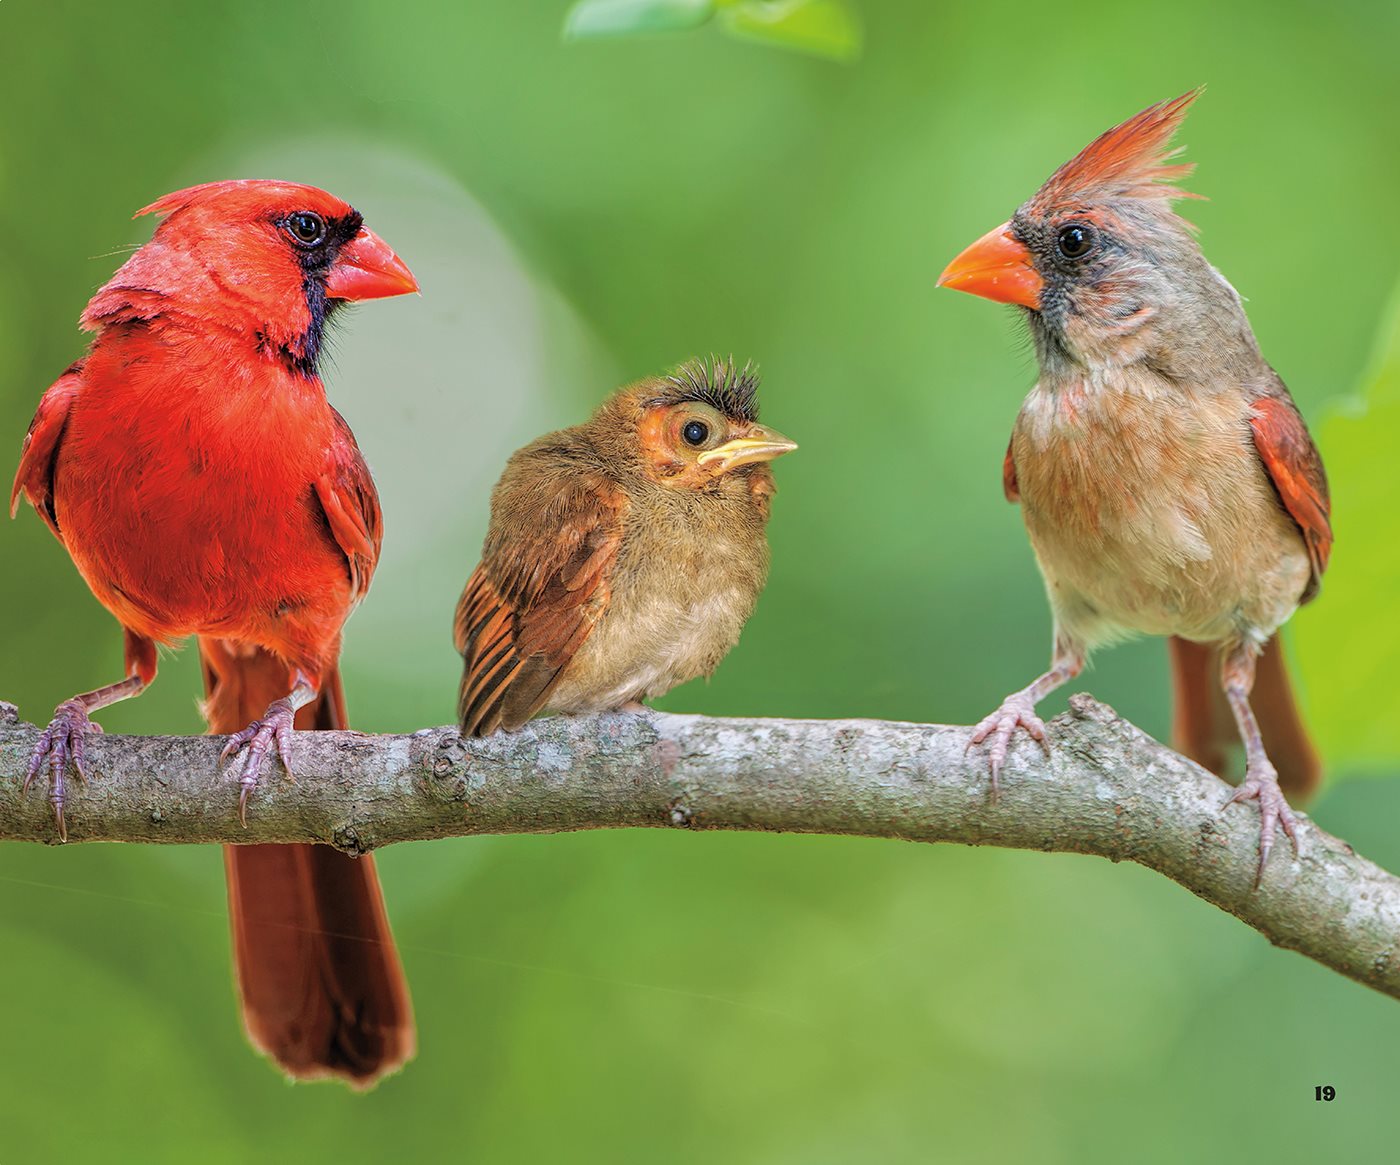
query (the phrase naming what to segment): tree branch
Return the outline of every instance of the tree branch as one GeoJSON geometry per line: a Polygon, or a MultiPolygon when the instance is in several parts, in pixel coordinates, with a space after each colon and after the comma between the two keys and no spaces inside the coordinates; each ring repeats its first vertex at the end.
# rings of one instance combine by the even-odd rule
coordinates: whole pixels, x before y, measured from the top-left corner
{"type": "MultiPolygon", "coordinates": [[[[1301,859],[1280,839],[1258,891],[1254,890],[1259,816],[1251,804],[1222,810],[1227,788],[1217,778],[1159,744],[1083,694],[1051,726],[1051,756],[1021,739],[1003,774],[1000,800],[991,802],[984,755],[966,751],[967,728],[883,722],[715,719],[653,712],[552,718],[483,740],[462,740],[452,728],[427,729],[407,736],[367,736],[351,732],[297,733],[295,784],[277,769],[250,798],[247,829],[238,825],[236,780],[218,769],[219,739],[195,737],[94,737],[88,748],[89,783],[70,782],[67,817],[70,840],[158,843],[321,842],[355,855],[398,841],[479,834],[532,833],[615,827],[714,828],[850,835],[1097,854],[1154,868],[1258,930],[1278,946],[1294,949],[1368,986],[1400,999],[1400,881],[1300,817],[1301,859]]],[[[41,780],[24,796],[19,787],[38,732],[0,703],[0,839],[54,842],[57,836],[41,780]]]]}

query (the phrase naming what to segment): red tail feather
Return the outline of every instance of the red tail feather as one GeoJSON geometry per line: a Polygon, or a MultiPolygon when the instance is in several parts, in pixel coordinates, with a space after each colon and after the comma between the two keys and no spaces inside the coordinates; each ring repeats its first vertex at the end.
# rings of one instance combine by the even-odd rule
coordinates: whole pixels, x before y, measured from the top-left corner
{"type": "MultiPolygon", "coordinates": [[[[1230,754],[1240,738],[1220,683],[1220,657],[1218,648],[1173,637],[1169,641],[1174,694],[1173,745],[1181,752],[1224,777],[1230,754]]],[[[1258,659],[1251,703],[1269,758],[1277,769],[1281,787],[1292,803],[1301,804],[1316,790],[1321,778],[1321,763],[1304,727],[1289,680],[1281,647],[1276,636],[1271,639],[1258,659]]]]}
{"type": "MultiPolygon", "coordinates": [[[[251,1041],[296,1079],[339,1077],[362,1089],[403,1065],[415,1052],[414,1024],[407,986],[392,938],[373,861],[368,857],[353,859],[329,847],[308,845],[227,846],[226,859],[234,956],[245,1026],[251,1041]]],[[[265,652],[234,653],[220,641],[199,640],[208,697],[205,708],[212,733],[234,732],[264,713],[269,702],[286,694],[290,684],[287,666],[265,652]]],[[[297,713],[298,729],[346,728],[344,697],[338,670],[325,676],[319,699],[297,713]]]]}

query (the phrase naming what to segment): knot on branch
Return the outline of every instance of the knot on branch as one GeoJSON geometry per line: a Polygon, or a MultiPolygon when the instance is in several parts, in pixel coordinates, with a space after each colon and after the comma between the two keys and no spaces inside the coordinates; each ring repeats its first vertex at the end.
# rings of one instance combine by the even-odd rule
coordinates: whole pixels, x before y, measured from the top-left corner
{"type": "Polygon", "coordinates": [[[417,735],[432,737],[432,745],[424,753],[422,763],[430,778],[425,784],[425,791],[436,800],[460,803],[467,800],[470,787],[469,774],[472,756],[467,744],[455,729],[432,729],[417,735]]]}
{"type": "Polygon", "coordinates": [[[373,847],[362,842],[354,826],[349,824],[345,824],[336,827],[332,832],[331,845],[340,852],[354,858],[361,857],[369,853],[373,847]]]}

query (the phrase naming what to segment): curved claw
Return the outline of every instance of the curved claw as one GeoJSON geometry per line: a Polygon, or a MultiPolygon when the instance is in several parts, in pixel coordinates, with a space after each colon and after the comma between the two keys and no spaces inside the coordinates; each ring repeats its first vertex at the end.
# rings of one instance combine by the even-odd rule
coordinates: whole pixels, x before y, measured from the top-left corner
{"type": "Polygon", "coordinates": [[[1276,771],[1271,764],[1266,762],[1249,766],[1244,781],[1235,789],[1222,806],[1222,810],[1232,804],[1256,799],[1259,803],[1260,821],[1259,860],[1254,883],[1256,891],[1261,886],[1264,870],[1274,843],[1277,829],[1281,828],[1287,838],[1292,842],[1295,856],[1301,853],[1297,830],[1297,822],[1280,789],[1276,771]]]}
{"type": "Polygon", "coordinates": [[[86,735],[90,732],[102,732],[101,727],[89,718],[87,707],[80,699],[72,699],[58,705],[53,719],[40,735],[27,767],[21,791],[26,793],[37,775],[47,767],[49,778],[49,801],[53,811],[60,841],[67,841],[65,809],[67,792],[66,775],[69,763],[81,781],[87,781],[85,746],[86,735]]]}
{"type": "Polygon", "coordinates": [[[1036,714],[1032,701],[1023,693],[1016,693],[1007,697],[998,709],[986,717],[974,727],[965,752],[993,737],[988,753],[990,766],[992,799],[996,800],[999,794],[999,775],[1009,753],[1011,742],[1017,728],[1023,728],[1031,738],[1039,743],[1048,759],[1050,749],[1044,721],[1036,714]]]}
{"type": "Polygon", "coordinates": [[[275,749],[289,780],[295,780],[290,761],[295,711],[290,699],[284,698],[273,702],[263,717],[230,736],[220,755],[221,762],[232,756],[245,746],[249,749],[240,771],[239,819],[242,826],[246,828],[246,807],[249,796],[256,787],[269,751],[275,749]]]}

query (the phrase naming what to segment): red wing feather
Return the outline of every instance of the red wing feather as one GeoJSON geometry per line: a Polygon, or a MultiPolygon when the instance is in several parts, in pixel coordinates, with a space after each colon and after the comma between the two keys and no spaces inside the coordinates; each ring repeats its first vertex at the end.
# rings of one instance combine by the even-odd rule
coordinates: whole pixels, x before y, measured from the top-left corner
{"type": "Polygon", "coordinates": [[[1002,473],[1002,480],[1004,493],[1007,500],[1012,503],[1018,503],[1020,498],[1017,474],[1013,453],[1013,442],[1009,442],[1004,459],[1002,473]]]}
{"type": "Polygon", "coordinates": [[[1312,566],[1312,580],[1302,599],[1306,601],[1314,596],[1329,560],[1333,537],[1330,521],[1330,497],[1325,473],[1320,456],[1296,407],[1287,398],[1268,396],[1255,401],[1251,425],[1255,446],[1283,505],[1303,534],[1312,566]]]}
{"type": "Polygon", "coordinates": [[[367,591],[379,556],[383,534],[382,513],[371,474],[344,419],[332,409],[338,437],[330,450],[330,462],[322,476],[313,484],[334,538],[346,557],[350,574],[353,602],[359,602],[367,591]]]}
{"type": "Polygon", "coordinates": [[[54,472],[59,444],[66,426],[71,405],[81,388],[83,361],[72,365],[44,394],[23,443],[20,460],[10,498],[10,512],[12,517],[17,513],[21,493],[26,497],[62,542],[62,535],[58,527],[53,490],[54,472]]]}
{"type": "Polygon", "coordinates": [[[537,520],[529,523],[515,512],[509,534],[492,528],[479,566],[467,584],[457,608],[453,638],[465,661],[458,708],[465,734],[486,735],[500,727],[517,728],[542,709],[567,666],[605,610],[610,596],[608,579],[621,542],[625,495],[599,475],[568,478],[554,492],[542,491],[530,496],[537,520]]]}

